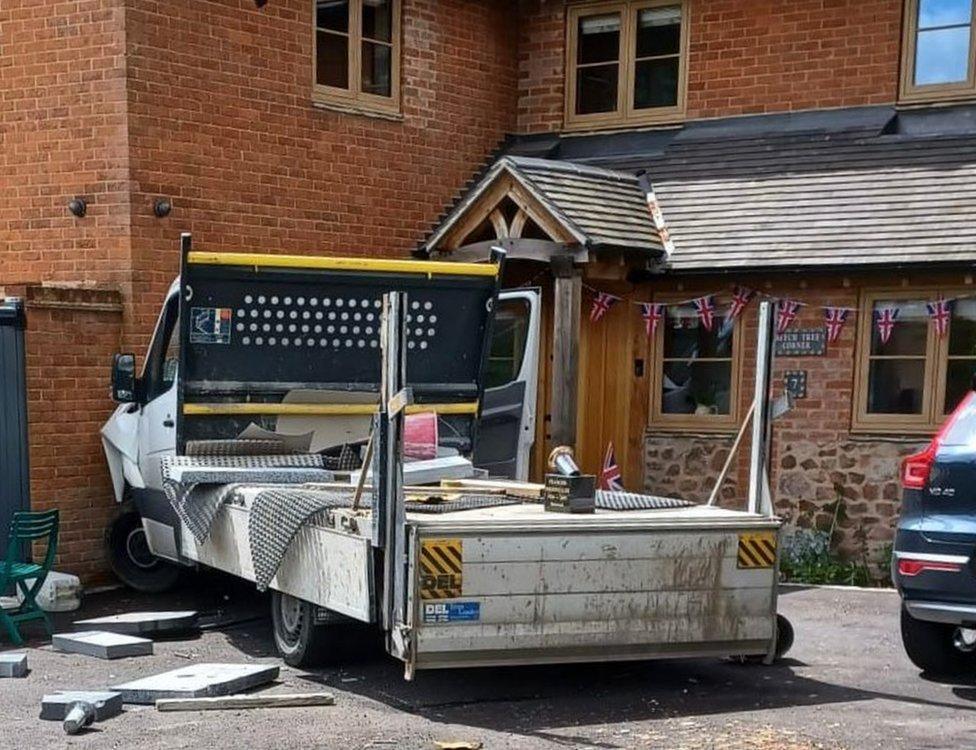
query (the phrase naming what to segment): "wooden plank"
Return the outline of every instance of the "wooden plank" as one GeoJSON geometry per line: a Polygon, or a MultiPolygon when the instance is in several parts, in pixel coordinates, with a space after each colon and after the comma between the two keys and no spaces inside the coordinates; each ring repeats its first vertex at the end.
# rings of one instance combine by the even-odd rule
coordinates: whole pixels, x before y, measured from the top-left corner
{"type": "Polygon", "coordinates": [[[552,388],[550,396],[550,435],[553,444],[574,446],[577,441],[577,428],[576,415],[578,398],[580,319],[582,299],[582,282],[580,272],[561,263],[556,272],[554,287],[554,311],[552,345],[553,355],[552,388]]]}
{"type": "Polygon", "coordinates": [[[305,694],[254,694],[196,698],[158,699],[155,704],[157,710],[167,712],[184,711],[231,710],[243,709],[324,706],[335,705],[335,696],[330,693],[307,693],[305,694]]]}
{"type": "Polygon", "coordinates": [[[455,480],[447,479],[440,482],[442,488],[463,488],[480,492],[506,494],[531,499],[541,499],[544,489],[544,484],[497,480],[461,479],[455,480]]]}

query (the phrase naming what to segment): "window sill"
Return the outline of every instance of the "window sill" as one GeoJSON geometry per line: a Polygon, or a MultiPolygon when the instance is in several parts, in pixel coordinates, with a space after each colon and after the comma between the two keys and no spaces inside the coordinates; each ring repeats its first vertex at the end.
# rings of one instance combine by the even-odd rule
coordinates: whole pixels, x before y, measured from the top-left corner
{"type": "Polygon", "coordinates": [[[706,426],[686,427],[677,427],[673,425],[659,425],[649,424],[644,432],[645,438],[656,437],[674,437],[732,441],[738,432],[735,427],[724,426],[711,428],[706,426]]]}
{"type": "Polygon", "coordinates": [[[618,131],[631,131],[639,129],[674,129],[682,127],[686,118],[683,114],[655,118],[623,120],[616,119],[611,121],[583,122],[564,121],[563,132],[576,133],[618,131]]]}
{"type": "Polygon", "coordinates": [[[909,109],[942,104],[951,105],[969,102],[976,100],[976,90],[970,89],[969,90],[939,91],[917,91],[910,93],[901,93],[896,104],[896,108],[909,109]]]}
{"type": "Polygon", "coordinates": [[[928,442],[935,430],[926,432],[910,431],[906,430],[899,432],[874,429],[870,430],[860,429],[862,430],[852,430],[849,436],[850,442],[863,443],[875,443],[879,442],[897,444],[916,444],[928,442]]]}
{"type": "Polygon", "coordinates": [[[357,116],[367,117],[395,122],[404,122],[404,117],[401,111],[387,110],[374,108],[367,105],[359,105],[352,103],[344,103],[314,95],[311,102],[314,108],[357,116]]]}

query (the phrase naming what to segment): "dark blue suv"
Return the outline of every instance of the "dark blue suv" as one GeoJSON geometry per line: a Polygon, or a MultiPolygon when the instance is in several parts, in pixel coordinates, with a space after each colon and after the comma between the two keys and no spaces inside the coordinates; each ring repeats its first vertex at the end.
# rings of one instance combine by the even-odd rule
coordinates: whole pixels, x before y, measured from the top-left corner
{"type": "Polygon", "coordinates": [[[970,392],[946,421],[926,449],[903,460],[902,468],[903,503],[895,541],[891,575],[902,597],[901,629],[904,647],[911,661],[924,671],[936,674],[952,674],[976,669],[976,392],[970,392]]]}

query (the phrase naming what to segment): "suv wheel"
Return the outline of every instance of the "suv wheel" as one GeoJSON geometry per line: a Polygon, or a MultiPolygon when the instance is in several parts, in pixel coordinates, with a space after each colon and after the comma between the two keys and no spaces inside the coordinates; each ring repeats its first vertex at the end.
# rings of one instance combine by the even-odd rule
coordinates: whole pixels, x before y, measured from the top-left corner
{"type": "Polygon", "coordinates": [[[904,648],[909,658],[916,667],[934,675],[954,675],[972,671],[976,664],[976,654],[961,651],[954,644],[956,625],[919,620],[911,616],[906,607],[902,604],[901,619],[901,631],[904,648]]]}

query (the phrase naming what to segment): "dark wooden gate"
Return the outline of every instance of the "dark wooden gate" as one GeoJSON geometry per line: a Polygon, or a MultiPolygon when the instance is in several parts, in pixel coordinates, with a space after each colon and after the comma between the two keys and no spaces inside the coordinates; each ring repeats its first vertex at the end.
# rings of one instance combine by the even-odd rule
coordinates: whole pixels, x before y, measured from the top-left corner
{"type": "Polygon", "coordinates": [[[0,300],[0,556],[5,556],[9,526],[14,512],[29,509],[29,490],[25,355],[25,317],[23,305],[19,300],[0,300]]]}

